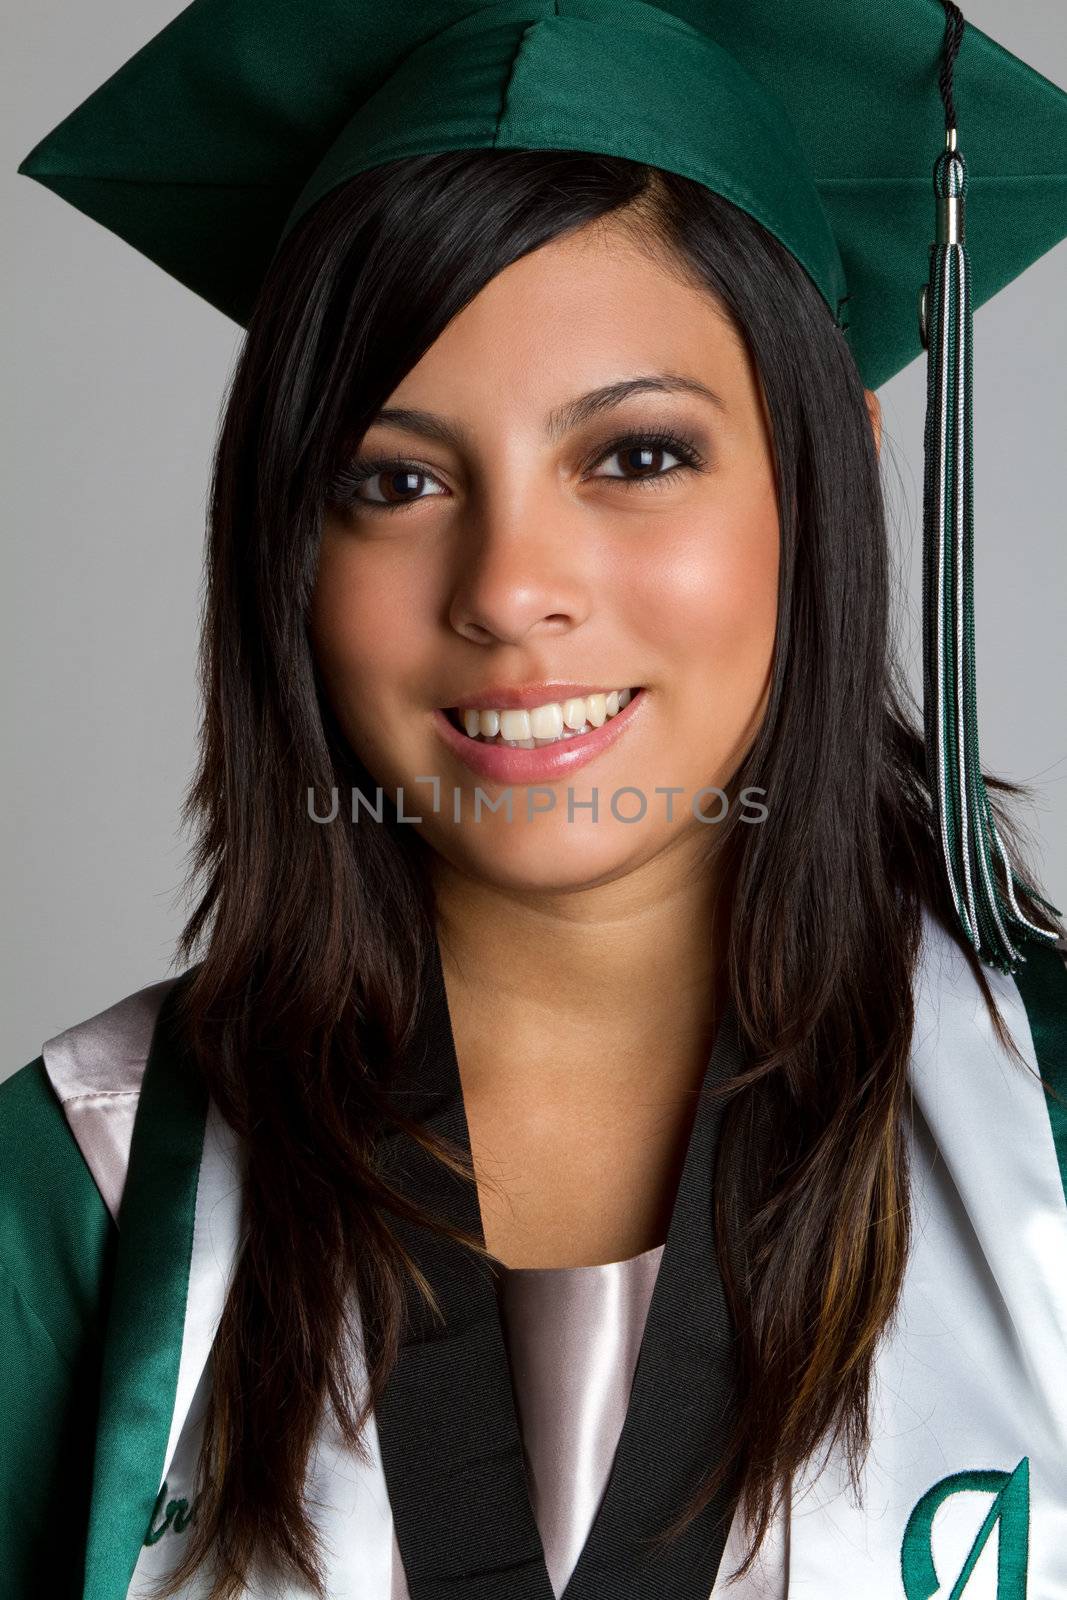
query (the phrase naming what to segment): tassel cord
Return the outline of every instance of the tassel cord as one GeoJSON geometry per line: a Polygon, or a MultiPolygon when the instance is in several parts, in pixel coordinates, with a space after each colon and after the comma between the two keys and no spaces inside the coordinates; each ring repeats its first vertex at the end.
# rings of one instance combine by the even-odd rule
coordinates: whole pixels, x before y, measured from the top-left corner
{"type": "Polygon", "coordinates": [[[1013,941],[1020,936],[1055,941],[1057,934],[1030,921],[1019,906],[1017,888],[1057,915],[1058,911],[1015,874],[999,835],[983,777],[979,753],[975,661],[973,566],[973,303],[970,260],[964,241],[964,208],[967,186],[966,163],[956,144],[953,68],[964,30],[961,12],[946,1],[946,31],[939,84],[946,117],[946,147],[934,166],[934,188],[938,211],[937,242],[931,246],[927,293],[928,367],[924,487],[923,574],[924,737],[928,780],[942,860],[958,924],[980,958],[1010,974],[1027,958],[1013,941]],[[1008,903],[996,879],[999,864],[1008,903]]]}

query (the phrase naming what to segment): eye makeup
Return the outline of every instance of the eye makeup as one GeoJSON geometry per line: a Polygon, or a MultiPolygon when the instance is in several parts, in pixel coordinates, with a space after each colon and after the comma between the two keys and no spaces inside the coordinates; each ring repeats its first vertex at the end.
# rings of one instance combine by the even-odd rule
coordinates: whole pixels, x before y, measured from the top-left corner
{"type": "MultiPolygon", "coordinates": [[[[670,428],[647,429],[631,428],[611,438],[588,457],[581,471],[585,477],[621,485],[627,490],[652,486],[660,487],[688,471],[705,471],[706,459],[690,436],[670,428]],[[674,465],[654,471],[637,470],[632,477],[625,472],[599,473],[592,470],[616,457],[636,454],[674,456],[674,465]]],[[[331,481],[327,496],[328,502],[337,509],[350,511],[357,507],[370,509],[375,512],[398,510],[440,495],[413,492],[410,498],[391,499],[373,497],[359,491],[380,476],[418,480],[409,486],[414,490],[423,482],[440,483],[439,476],[411,457],[399,453],[357,457],[341,468],[331,481]]]]}

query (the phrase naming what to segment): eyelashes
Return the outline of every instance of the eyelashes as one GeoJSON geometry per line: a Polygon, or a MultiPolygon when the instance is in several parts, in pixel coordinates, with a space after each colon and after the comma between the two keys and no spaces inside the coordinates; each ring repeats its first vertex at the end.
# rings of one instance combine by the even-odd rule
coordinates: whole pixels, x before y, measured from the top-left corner
{"type": "MultiPolygon", "coordinates": [[[[407,456],[398,455],[358,458],[339,470],[330,483],[327,500],[339,509],[368,508],[376,513],[401,510],[427,499],[442,497],[440,482],[434,474],[407,456]],[[378,477],[394,480],[408,478],[408,483],[395,499],[373,497],[360,491],[378,477]],[[439,487],[430,494],[416,492],[420,487],[433,484],[439,487]],[[408,490],[412,491],[409,498],[402,498],[408,490]]],[[[660,489],[687,472],[705,470],[706,461],[693,440],[670,429],[630,431],[611,440],[585,463],[583,474],[617,457],[652,456],[653,461],[630,462],[637,469],[632,477],[625,472],[592,473],[592,477],[622,486],[626,491],[660,489]],[[665,455],[675,458],[673,465],[658,468],[656,459],[665,455]]]]}

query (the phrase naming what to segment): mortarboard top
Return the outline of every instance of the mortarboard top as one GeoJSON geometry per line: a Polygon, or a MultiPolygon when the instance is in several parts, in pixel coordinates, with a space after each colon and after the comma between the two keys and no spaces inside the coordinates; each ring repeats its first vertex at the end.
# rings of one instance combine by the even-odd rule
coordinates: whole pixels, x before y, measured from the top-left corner
{"type": "Polygon", "coordinates": [[[239,323],[246,324],[277,245],[316,201],[351,176],[401,157],[464,149],[569,149],[626,157],[695,179],[749,212],[783,243],[807,271],[848,340],[864,384],[874,389],[928,347],[923,540],[924,759],[940,855],[959,928],[982,959],[1011,973],[1026,957],[1014,940],[1055,940],[1055,931],[1033,922],[1015,891],[1056,910],[1014,873],[997,831],[979,760],[973,628],[972,312],[1067,234],[1067,94],[973,27],[950,0],[560,0],[408,0],[387,9],[379,0],[195,0],[31,150],[18,169],[59,193],[239,323]]]}
{"type": "MultiPolygon", "coordinates": [[[[695,178],[757,216],[805,266],[847,334],[864,383],[875,388],[921,352],[916,306],[931,237],[931,165],[944,136],[938,80],[945,15],[939,0],[669,0],[507,0],[494,6],[442,0],[195,0],[35,146],[19,168],[110,229],[237,322],[246,323],[272,254],[289,226],[327,189],[359,171],[403,155],[467,148],[570,148],[631,157],[695,178]]],[[[1067,234],[1067,94],[968,24],[955,65],[955,95],[966,137],[973,304],[981,304],[1067,234]]]]}

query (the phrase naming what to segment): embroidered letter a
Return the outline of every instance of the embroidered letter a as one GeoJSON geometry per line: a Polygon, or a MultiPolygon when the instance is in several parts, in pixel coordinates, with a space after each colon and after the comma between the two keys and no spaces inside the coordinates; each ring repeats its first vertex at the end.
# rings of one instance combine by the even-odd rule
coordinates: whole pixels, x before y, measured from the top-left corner
{"type": "Polygon", "coordinates": [[[1029,1541],[1029,1460],[1025,1456],[1011,1473],[994,1470],[968,1470],[949,1476],[932,1486],[917,1502],[906,1525],[901,1552],[902,1579],[906,1600],[929,1600],[941,1589],[932,1554],[932,1525],[937,1510],[949,1496],[966,1490],[992,1493],[995,1498],[978,1530],[966,1560],[946,1600],[960,1600],[994,1526],[998,1524],[997,1600],[1026,1600],[1029,1541]]]}

